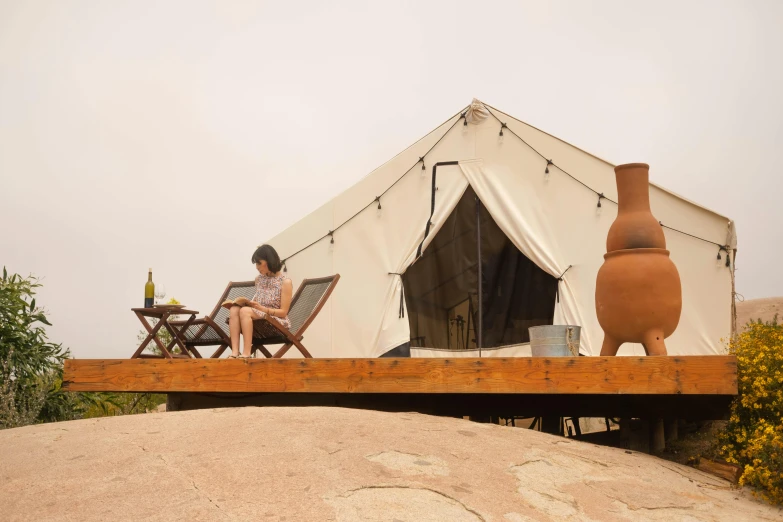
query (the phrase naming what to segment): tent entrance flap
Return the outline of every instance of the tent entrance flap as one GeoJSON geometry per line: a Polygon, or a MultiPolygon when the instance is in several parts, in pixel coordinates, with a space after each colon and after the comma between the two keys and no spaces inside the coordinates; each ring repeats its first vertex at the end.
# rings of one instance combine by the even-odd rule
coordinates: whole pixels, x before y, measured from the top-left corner
{"type": "Polygon", "coordinates": [[[500,229],[477,197],[472,187],[468,187],[455,208],[420,257],[402,275],[412,346],[452,349],[476,349],[479,342],[478,334],[481,330],[481,346],[486,348],[529,342],[528,327],[553,324],[557,279],[542,270],[520,252],[500,229]]]}

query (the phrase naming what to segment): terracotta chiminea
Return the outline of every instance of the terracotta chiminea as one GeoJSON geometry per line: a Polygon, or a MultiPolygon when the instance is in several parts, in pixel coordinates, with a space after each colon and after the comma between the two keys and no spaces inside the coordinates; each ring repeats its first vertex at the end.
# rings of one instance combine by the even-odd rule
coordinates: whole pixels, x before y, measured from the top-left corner
{"type": "Polygon", "coordinates": [[[664,340],[674,332],[678,324],[682,307],[681,286],[678,271],[669,256],[661,226],[651,213],[649,201],[649,166],[645,164],[628,164],[615,167],[616,180],[618,191],[618,215],[607,236],[607,253],[597,276],[595,297],[598,320],[605,333],[601,356],[614,356],[624,342],[642,343],[648,355],[667,355],[664,340]]]}

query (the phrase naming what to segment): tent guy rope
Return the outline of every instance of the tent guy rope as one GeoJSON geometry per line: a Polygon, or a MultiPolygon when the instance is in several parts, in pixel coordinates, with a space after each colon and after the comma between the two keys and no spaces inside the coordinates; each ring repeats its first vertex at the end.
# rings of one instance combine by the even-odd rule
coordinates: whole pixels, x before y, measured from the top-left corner
{"type": "Polygon", "coordinates": [[[327,237],[331,237],[330,243],[334,245],[334,238],[333,233],[338,230],[360,214],[374,203],[377,202],[379,211],[381,208],[380,198],[390,190],[421,162],[422,167],[422,171],[426,171],[425,158],[442,140],[460,120],[465,118],[465,113],[469,106],[467,106],[450,117],[444,122],[444,124],[458,115],[460,116],[441,136],[426,153],[422,156],[396,180],[378,196],[372,201],[358,211],[333,230],[329,231],[326,235],[322,236],[303,248],[287,256],[283,260],[283,270],[287,273],[286,261],[314,245],[327,237]]]}
{"type": "MultiPolygon", "coordinates": [[[[445,131],[430,149],[378,196],[334,229],[297,251],[283,258],[283,270],[287,272],[286,261],[304,251],[328,237],[330,238],[330,248],[335,244],[334,233],[375,203],[377,203],[377,210],[381,210],[381,198],[418,165],[421,164],[422,173],[426,172],[425,160],[427,156],[459,122],[463,121],[463,126],[467,126],[468,122],[466,116],[469,106],[467,106],[446,120],[447,122],[459,115],[452,125],[445,131]]],[[[483,104],[488,113],[501,124],[498,137],[502,141],[504,137],[504,130],[510,133],[539,156],[546,161],[544,174],[549,176],[551,166],[557,169],[592,192],[597,196],[597,208],[601,208],[601,199],[617,204],[617,202],[591,187],[561,167],[545,156],[516,133],[502,121],[498,117],[488,105],[483,104]]],[[[727,252],[726,267],[730,267],[730,247],[683,231],[659,222],[662,227],[698,240],[718,246],[718,259],[721,260],[721,251],[727,252]]]]}
{"type": "MultiPolygon", "coordinates": [[[[598,197],[597,207],[601,209],[601,199],[605,199],[613,203],[617,204],[617,202],[607,197],[602,193],[594,189],[559,166],[554,163],[552,159],[548,159],[530,144],[508,127],[506,123],[500,120],[491,109],[487,106],[488,113],[502,125],[498,136],[503,137],[503,129],[505,129],[530,148],[534,152],[547,161],[545,169],[545,174],[549,174],[549,165],[553,166],[589,190],[595,193],[598,197]]],[[[682,231],[659,222],[662,227],[680,233],[698,240],[712,244],[717,246],[728,253],[728,246],[682,231]]]]}

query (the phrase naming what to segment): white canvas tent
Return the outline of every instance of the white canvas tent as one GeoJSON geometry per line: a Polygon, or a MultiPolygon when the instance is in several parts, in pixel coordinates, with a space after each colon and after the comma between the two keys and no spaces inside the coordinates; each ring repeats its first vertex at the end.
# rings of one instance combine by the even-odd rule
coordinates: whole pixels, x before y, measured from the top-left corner
{"type": "MultiPolygon", "coordinates": [[[[341,279],[328,303],[308,331],[305,343],[314,357],[378,357],[400,347],[424,345],[411,351],[416,356],[474,355],[476,331],[476,247],[479,243],[486,251],[479,266],[489,265],[488,259],[514,258],[516,302],[504,305],[505,331],[493,336],[495,348],[510,343],[513,347],[482,351],[484,356],[526,354],[518,341],[531,324],[570,324],[582,326],[580,354],[598,355],[604,335],[596,319],[594,300],[596,274],[602,263],[607,232],[618,211],[613,165],[475,100],[469,106],[341,194],[269,241],[278,251],[296,288],[303,278],[340,273],[341,279]],[[435,314],[438,304],[421,300],[434,287],[445,305],[435,314]],[[457,323],[457,315],[472,317],[473,326],[457,323]],[[480,226],[466,216],[479,207],[480,226]],[[474,238],[477,227],[484,234],[480,243],[474,238]]],[[[733,262],[727,267],[725,258],[736,253],[736,237],[731,220],[650,183],[652,213],[663,223],[667,244],[682,279],[683,308],[678,330],[666,341],[669,354],[721,354],[732,327],[733,262]]],[[[485,309],[502,298],[507,279],[500,277],[482,291],[485,309]]],[[[620,355],[644,354],[641,345],[623,345],[620,355]]]]}

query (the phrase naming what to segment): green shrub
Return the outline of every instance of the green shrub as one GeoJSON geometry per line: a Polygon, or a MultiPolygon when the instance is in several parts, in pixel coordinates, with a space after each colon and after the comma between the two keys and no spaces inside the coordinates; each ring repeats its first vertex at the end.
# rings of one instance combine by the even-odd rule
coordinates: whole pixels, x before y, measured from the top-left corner
{"type": "Polygon", "coordinates": [[[90,404],[86,404],[86,408],[83,414],[83,418],[89,418],[110,416],[125,415],[137,413],[143,413],[154,410],[161,404],[166,403],[166,394],[138,393],[101,393],[95,395],[95,401],[90,404]]]}
{"type": "Polygon", "coordinates": [[[61,420],[72,418],[76,414],[73,399],[63,396],[57,385],[61,381],[63,361],[70,355],[61,345],[49,342],[45,330],[46,325],[50,326],[43,309],[36,305],[35,291],[40,285],[34,277],[24,278],[17,274],[9,276],[4,267],[0,287],[0,429],[50,420],[61,420]]]}
{"type": "Polygon", "coordinates": [[[739,483],[756,488],[757,495],[774,504],[783,504],[783,325],[778,325],[776,316],[771,322],[751,322],[743,333],[739,334],[730,345],[730,352],[737,356],[739,393],[732,406],[730,419],[725,430],[720,436],[721,452],[727,461],[741,465],[744,469],[739,483]]]}

